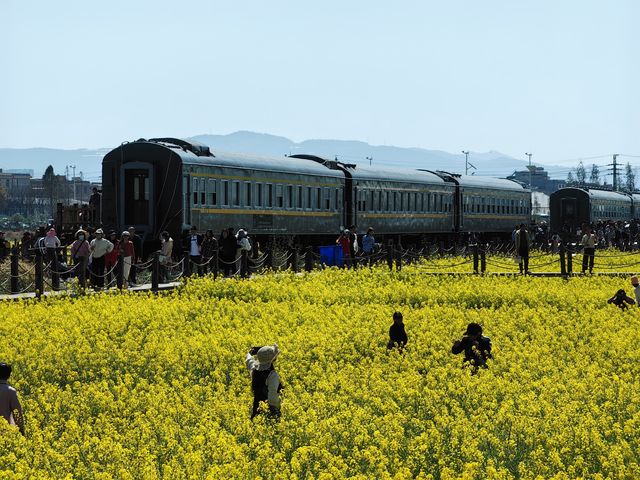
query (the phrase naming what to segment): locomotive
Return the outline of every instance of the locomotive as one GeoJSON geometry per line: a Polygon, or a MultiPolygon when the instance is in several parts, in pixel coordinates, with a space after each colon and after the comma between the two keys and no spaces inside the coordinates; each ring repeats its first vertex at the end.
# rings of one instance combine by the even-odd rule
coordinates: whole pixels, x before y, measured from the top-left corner
{"type": "Polygon", "coordinates": [[[173,138],[155,138],[125,142],[105,155],[102,166],[102,222],[105,227],[119,229],[134,225],[145,241],[154,241],[164,229],[177,239],[194,224],[201,230],[211,229],[216,233],[231,226],[247,228],[258,240],[279,237],[295,238],[298,243],[318,245],[321,241],[333,240],[340,229],[350,225],[371,226],[381,238],[414,236],[418,237],[451,238],[467,232],[497,235],[509,234],[515,225],[529,222],[531,209],[530,191],[517,182],[503,179],[458,175],[440,171],[366,167],[311,155],[300,154],[275,158],[213,152],[205,144],[173,138]]]}

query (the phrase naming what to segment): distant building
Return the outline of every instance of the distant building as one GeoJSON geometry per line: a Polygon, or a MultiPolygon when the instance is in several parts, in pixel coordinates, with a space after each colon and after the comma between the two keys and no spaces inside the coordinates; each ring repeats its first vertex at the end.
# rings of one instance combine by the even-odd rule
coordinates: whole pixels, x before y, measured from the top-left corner
{"type": "Polygon", "coordinates": [[[530,178],[531,179],[532,189],[548,194],[552,193],[560,188],[564,187],[566,182],[562,180],[553,179],[549,178],[548,172],[542,167],[532,166],[531,175],[529,171],[530,170],[516,171],[511,175],[507,177],[507,179],[519,182],[529,187],[530,178]]]}

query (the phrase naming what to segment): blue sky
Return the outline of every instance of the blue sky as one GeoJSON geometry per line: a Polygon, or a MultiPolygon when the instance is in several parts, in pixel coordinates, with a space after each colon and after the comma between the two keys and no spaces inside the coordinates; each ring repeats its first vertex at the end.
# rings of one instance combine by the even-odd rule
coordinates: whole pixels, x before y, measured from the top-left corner
{"type": "Polygon", "coordinates": [[[514,2],[505,0],[429,1],[261,1],[227,2],[200,0],[169,1],[113,0],[106,2],[1,0],[0,9],[0,147],[110,148],[125,140],[155,136],[181,136],[249,130],[281,135],[297,141],[312,138],[354,139],[371,143],[439,149],[451,152],[496,150],[520,158],[532,151],[534,163],[552,163],[614,153],[640,155],[640,43],[639,38],[640,2],[629,0],[596,1],[578,0],[514,2]]]}

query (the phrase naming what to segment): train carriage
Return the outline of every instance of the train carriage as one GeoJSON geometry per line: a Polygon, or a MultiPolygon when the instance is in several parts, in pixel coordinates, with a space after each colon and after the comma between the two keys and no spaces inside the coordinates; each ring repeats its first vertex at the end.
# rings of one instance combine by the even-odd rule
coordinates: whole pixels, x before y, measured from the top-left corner
{"type": "Polygon", "coordinates": [[[389,168],[377,169],[360,166],[348,169],[353,185],[353,211],[354,223],[365,227],[372,226],[378,234],[420,235],[427,232],[431,234],[449,234],[455,230],[453,217],[454,203],[454,187],[433,173],[389,168]]]}
{"type": "Polygon", "coordinates": [[[621,192],[573,187],[566,187],[558,190],[550,195],[551,230],[555,232],[566,231],[573,233],[584,224],[611,220],[615,221],[632,219],[633,203],[631,196],[621,192]]]}
{"type": "Polygon", "coordinates": [[[459,229],[463,232],[511,232],[515,226],[523,223],[528,224],[530,220],[531,208],[530,191],[525,189],[521,184],[510,180],[484,177],[468,176],[461,176],[456,178],[460,191],[459,229]]]}
{"type": "Polygon", "coordinates": [[[103,162],[104,206],[103,223],[120,229],[131,224],[148,239],[156,238],[163,229],[174,234],[185,231],[194,223],[200,230],[211,229],[218,234],[221,230],[230,226],[247,228],[256,235],[282,234],[289,236],[322,235],[336,231],[343,222],[344,175],[315,162],[285,157],[278,159],[230,154],[212,154],[207,147],[191,142],[168,138],[126,143],[108,153],[103,162]]]}

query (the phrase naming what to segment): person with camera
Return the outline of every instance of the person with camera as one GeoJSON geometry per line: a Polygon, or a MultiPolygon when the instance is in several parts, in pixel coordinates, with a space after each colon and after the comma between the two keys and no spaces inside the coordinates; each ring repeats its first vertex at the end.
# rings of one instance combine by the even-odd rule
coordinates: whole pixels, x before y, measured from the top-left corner
{"type": "Polygon", "coordinates": [[[636,303],[633,298],[627,296],[624,289],[621,289],[616,292],[616,294],[607,301],[608,305],[612,303],[617,306],[623,310],[627,309],[628,305],[632,305],[636,303]]]}
{"type": "Polygon", "coordinates": [[[491,353],[492,347],[490,337],[483,336],[483,330],[480,324],[473,322],[468,324],[466,331],[461,340],[455,341],[452,347],[452,353],[457,354],[464,352],[465,356],[464,363],[469,363],[473,368],[473,373],[477,372],[478,368],[488,368],[487,364],[487,360],[493,357],[491,353]]]}
{"type": "Polygon", "coordinates": [[[631,283],[634,290],[635,300],[636,298],[636,303],[640,308],[640,280],[639,282],[638,276],[634,275],[631,278],[631,283]]]}
{"type": "Polygon", "coordinates": [[[282,387],[278,373],[274,369],[273,363],[276,359],[279,353],[278,344],[266,346],[253,346],[246,355],[246,366],[250,373],[253,396],[253,405],[250,419],[253,419],[260,411],[260,403],[266,401],[269,407],[269,414],[274,417],[279,417],[280,413],[281,401],[279,393],[282,387]]]}

